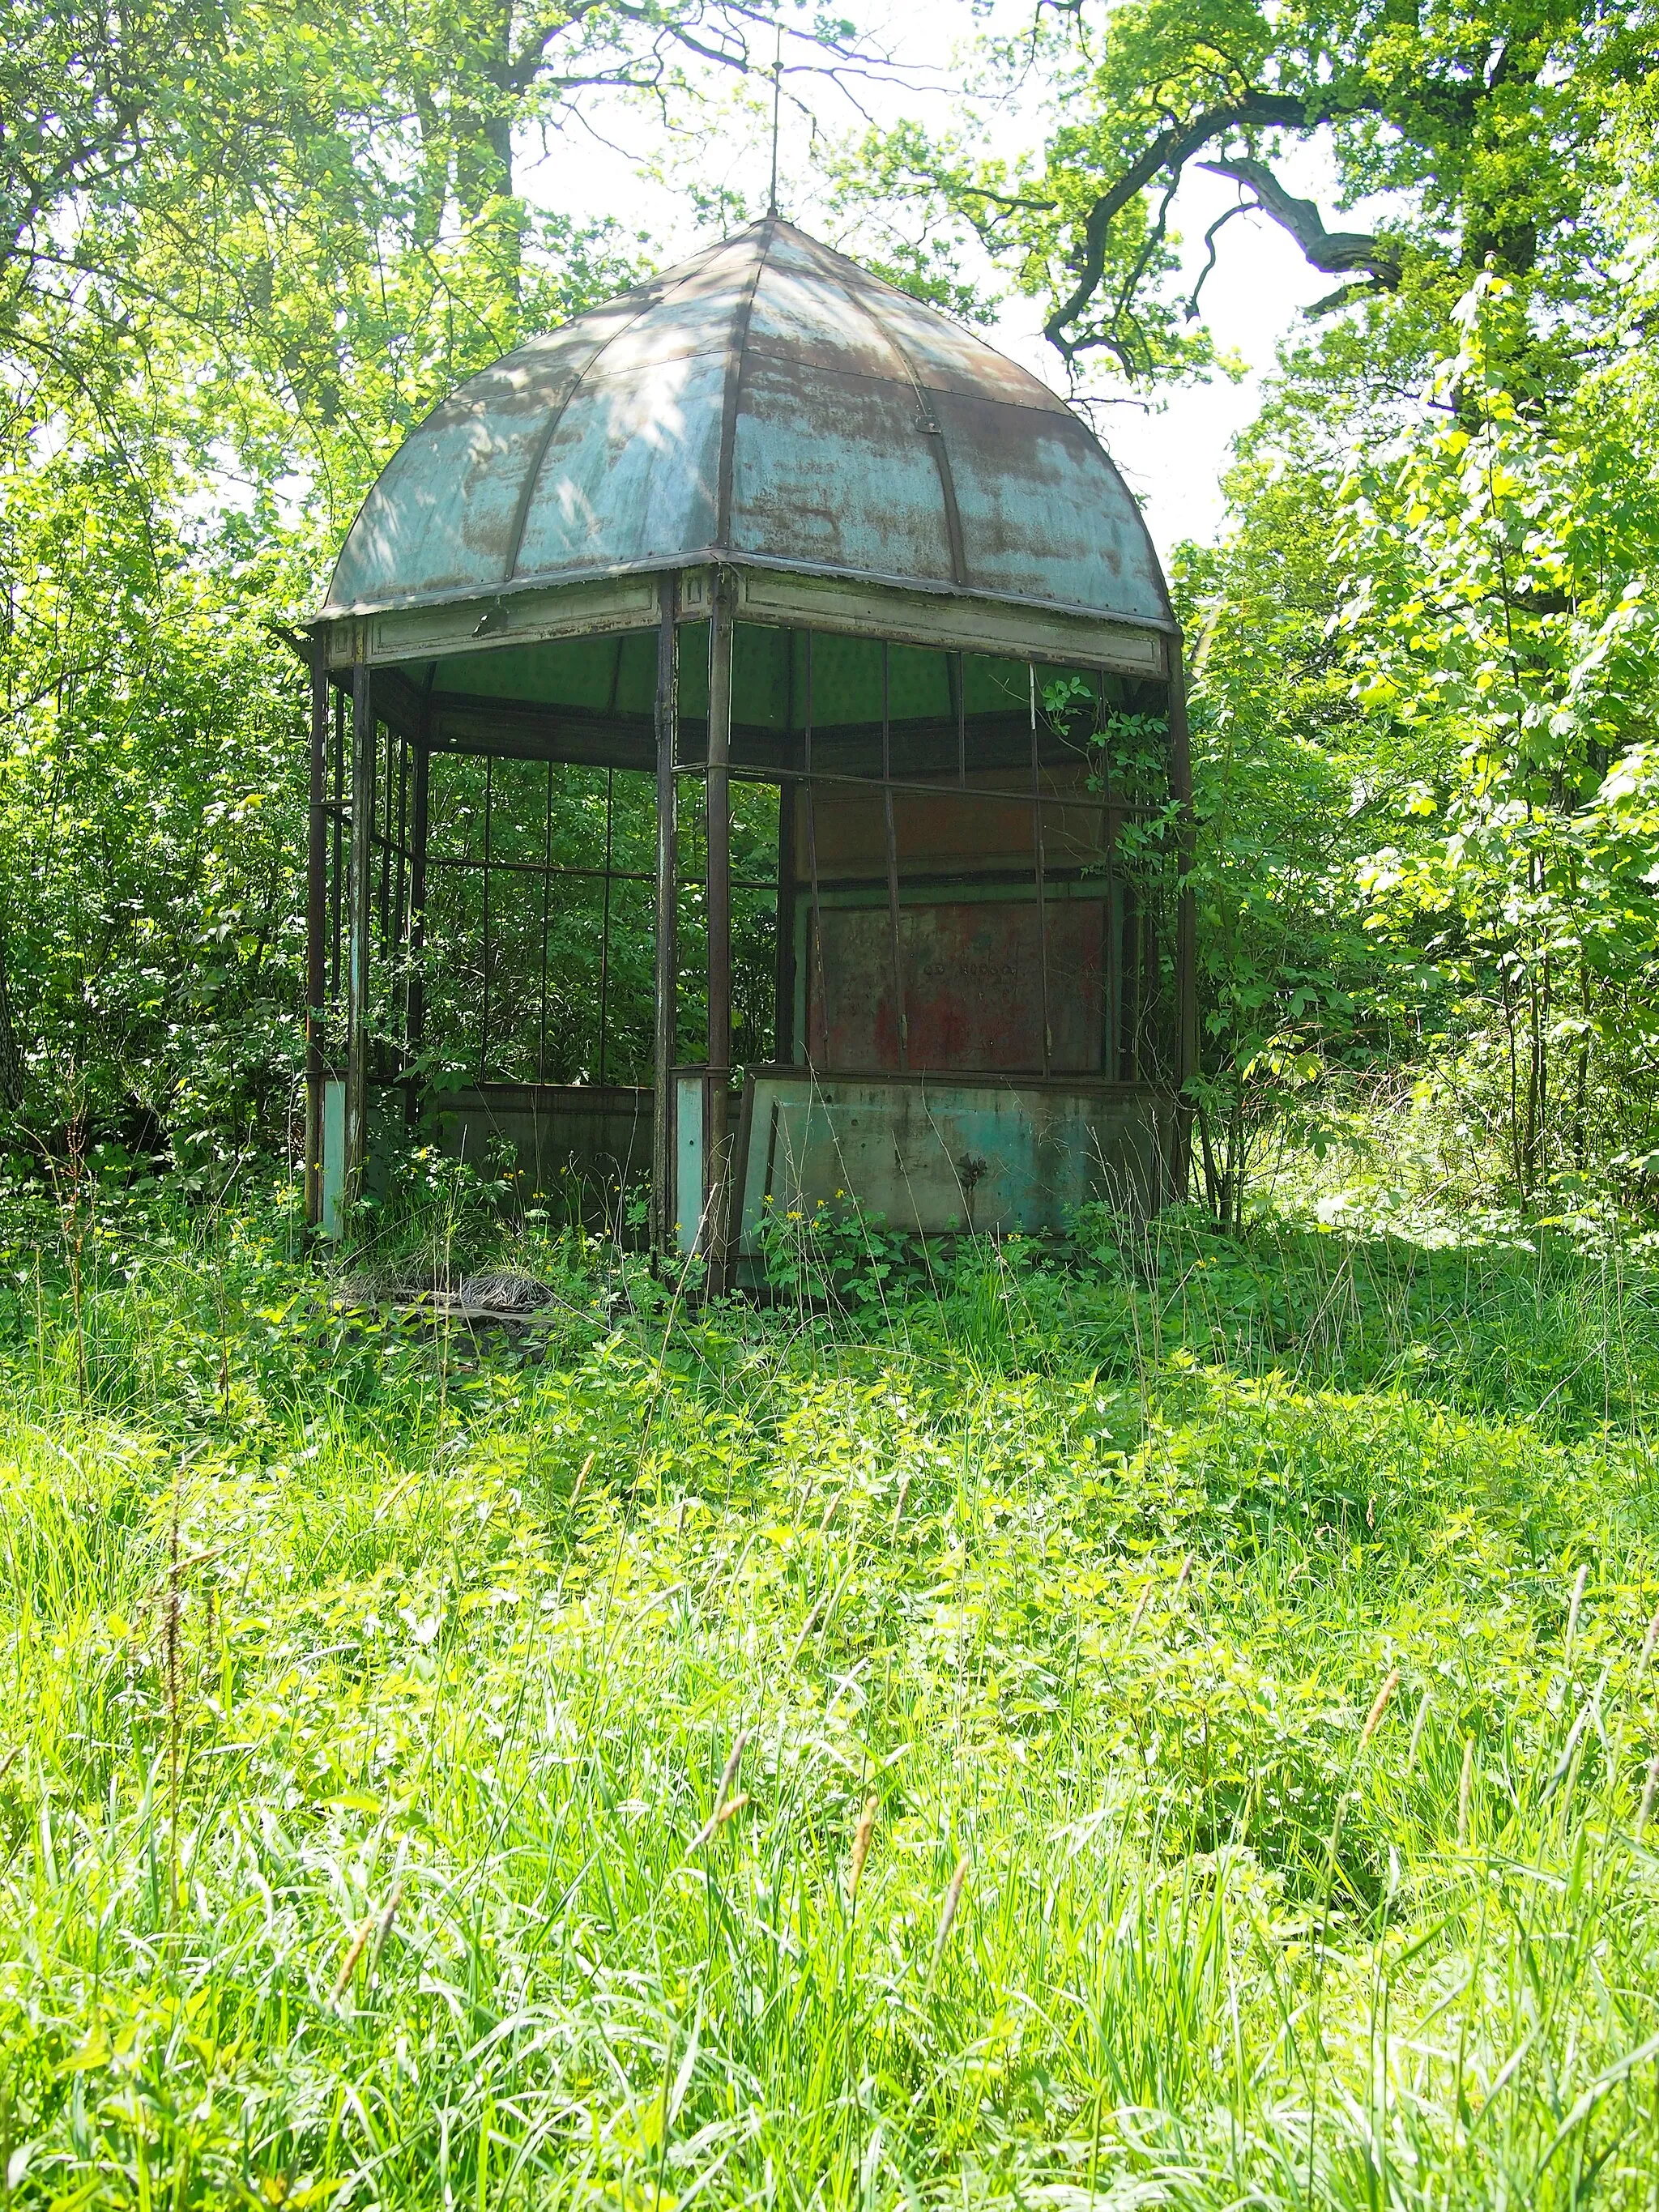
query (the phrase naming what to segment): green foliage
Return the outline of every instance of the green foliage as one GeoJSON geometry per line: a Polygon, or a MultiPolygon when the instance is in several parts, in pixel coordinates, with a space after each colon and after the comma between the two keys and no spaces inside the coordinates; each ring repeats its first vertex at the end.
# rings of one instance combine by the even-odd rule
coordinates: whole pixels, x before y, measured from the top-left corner
{"type": "Polygon", "coordinates": [[[50,1147],[73,1121],[222,1174],[256,1128],[262,1144],[287,1133],[295,1073],[305,766],[303,674],[262,621],[315,604],[328,548],[398,437],[453,380],[530,329],[611,289],[626,265],[612,246],[557,223],[515,230],[511,268],[477,235],[422,229],[394,149],[386,143],[387,28],[368,17],[264,28],[198,9],[170,42],[155,21],[53,19],[63,70],[86,92],[87,112],[45,117],[33,151],[8,133],[12,250],[0,264],[0,349],[9,402],[0,433],[0,563],[7,614],[0,645],[0,916],[12,1020],[27,1065],[26,1126],[50,1147]]]}
{"type": "Polygon", "coordinates": [[[1351,1076],[1426,1079],[1468,1138],[1459,1173],[1473,1202],[1537,1204],[1611,1168],[1628,1194],[1643,1187],[1655,1146],[1651,773],[1646,746],[1656,687],[1648,589],[1659,527],[1653,496],[1651,373],[1637,337],[1650,302],[1651,160],[1629,86],[1608,104],[1608,145],[1627,157],[1626,188],[1616,198],[1597,160],[1582,168],[1588,230],[1563,234],[1549,266],[1484,270],[1459,301],[1413,292],[1284,350],[1278,378],[1230,480],[1236,522],[1221,547],[1182,550],[1175,589],[1191,645],[1203,1066],[1194,1094],[1208,1197],[1218,1218],[1237,1219],[1247,1174],[1340,1134],[1351,1076]],[[1567,259],[1593,234],[1629,241],[1611,280],[1575,289],[1567,259]]]}
{"type": "Polygon", "coordinates": [[[883,1216],[869,1212],[840,1193],[836,1205],[819,1199],[810,1213],[800,1208],[775,1208],[769,1194],[757,1240],[763,1277],[769,1291],[796,1305],[824,1307],[876,1318],[884,1314],[925,1272],[910,1240],[889,1229],[883,1216]]]}
{"type": "MultiPolygon", "coordinates": [[[[12,9],[0,71],[0,1028],[15,1031],[28,1076],[21,1102],[31,1140],[61,1151],[70,1122],[222,1175],[257,1127],[264,1144],[286,1134],[295,1073],[303,778],[301,672],[258,624],[315,607],[331,556],[368,485],[408,428],[472,369],[630,283],[650,265],[642,239],[528,207],[514,170],[537,138],[545,153],[601,102],[624,133],[647,115],[651,135],[695,117],[712,85],[745,76],[757,20],[722,0],[560,8],[325,6],[285,13],[220,0],[124,10],[12,9]]],[[[815,19],[797,33],[799,67],[850,53],[846,27],[815,19]]],[[[626,915],[617,935],[617,987],[638,999],[642,927],[626,915]]],[[[583,950],[571,973],[585,1007],[595,962],[583,950]]]]}
{"type": "Polygon", "coordinates": [[[1200,162],[1237,183],[1240,207],[1258,206],[1294,235],[1314,266],[1338,279],[1328,305],[1396,298],[1389,324],[1439,319],[1487,258],[1561,304],[1578,301],[1616,246],[1610,196],[1619,175],[1620,131],[1653,66],[1655,19],[1645,6],[1595,20],[1561,0],[1516,8],[1469,0],[1425,15],[1326,0],[1267,9],[1248,0],[1137,0],[1137,4],[1056,9],[1010,39],[988,35],[980,49],[981,112],[937,144],[910,123],[861,144],[842,181],[848,198],[910,204],[936,234],[953,222],[976,235],[1048,311],[1048,333],[1073,368],[1103,353],[1125,379],[1155,379],[1209,370],[1216,356],[1199,318],[1199,295],[1228,214],[1212,225],[1196,282],[1172,228],[1176,195],[1191,163],[1200,162]],[[1316,205],[1288,191],[1273,172],[1279,155],[1320,132],[1335,165],[1339,207],[1381,197],[1387,210],[1373,232],[1330,229],[1316,205]],[[1041,147],[1014,161],[983,152],[990,116],[1013,101],[1042,124],[1041,147]]]}
{"type": "Polygon", "coordinates": [[[1329,524],[1316,481],[1252,459],[1232,478],[1238,526],[1217,549],[1182,548],[1173,580],[1176,607],[1193,639],[1189,701],[1196,830],[1192,878],[1197,912],[1200,1065],[1193,1086],[1205,1198],[1219,1224],[1237,1226],[1253,1181],[1272,1174],[1287,1148],[1322,1151],[1336,1129],[1326,1079],[1330,1069],[1387,1054],[1391,1042],[1376,946],[1366,940],[1352,872],[1373,833],[1379,765],[1328,627],[1337,586],[1329,562],[1329,524]]]}
{"type": "MultiPolygon", "coordinates": [[[[1347,517],[1337,550],[1349,580],[1334,625],[1346,641],[1357,702],[1425,772],[1397,786],[1394,805],[1407,837],[1382,845],[1361,870],[1371,927],[1382,939],[1421,950],[1458,999],[1455,1028],[1492,1040],[1484,1055],[1507,1105],[1501,1117],[1510,1182],[1525,1196],[1598,1154],[1651,1144],[1653,1103],[1647,1070],[1659,1032],[1649,732],[1659,681],[1646,580],[1659,538],[1648,422],[1650,380],[1619,347],[1580,382],[1570,409],[1548,406],[1529,386],[1533,341],[1503,281],[1484,277],[1462,310],[1464,341],[1436,383],[1444,415],[1407,428],[1387,448],[1358,459],[1339,495],[1347,517]]],[[[1635,298],[1606,302],[1614,334],[1635,298]]]]}

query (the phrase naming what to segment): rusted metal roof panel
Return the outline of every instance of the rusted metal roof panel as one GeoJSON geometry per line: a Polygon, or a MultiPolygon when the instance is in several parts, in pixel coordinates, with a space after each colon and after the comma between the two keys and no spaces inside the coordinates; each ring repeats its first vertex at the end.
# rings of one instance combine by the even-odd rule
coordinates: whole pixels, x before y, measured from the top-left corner
{"type": "Polygon", "coordinates": [[[613,343],[674,294],[690,290],[706,264],[730,249],[722,244],[555,331],[539,336],[467,380],[410,433],[373,487],[345,542],[331,584],[327,611],[368,608],[495,589],[512,579],[524,509],[544,468],[550,441],[573,396],[613,343]]]}
{"type": "Polygon", "coordinates": [[[871,314],[854,312],[848,286],[854,271],[850,264],[827,280],[825,271],[805,240],[785,233],[770,247],[755,289],[746,338],[746,352],[890,380],[901,368],[880,323],[871,314]]]}
{"type": "Polygon", "coordinates": [[[757,561],[806,562],[822,571],[903,577],[946,586],[955,582],[937,460],[930,439],[916,433],[917,401],[914,391],[892,381],[787,363],[774,358],[748,359],[735,433],[732,534],[738,550],[757,561]]]}
{"type": "Polygon", "coordinates": [[[1051,414],[1008,407],[977,396],[935,395],[936,413],[951,465],[971,587],[991,593],[1036,599],[1051,599],[1059,586],[1072,593],[1072,604],[1154,620],[1165,612],[1162,580],[1138,509],[1088,428],[1066,410],[1051,414]]]}
{"type": "Polygon", "coordinates": [[[567,404],[550,441],[522,520],[514,564],[517,576],[553,577],[650,563],[673,565],[687,550],[713,543],[726,363],[723,353],[706,352],[636,365],[625,374],[585,380],[567,404]]]}
{"type": "Polygon", "coordinates": [[[374,489],[345,543],[324,611],[325,617],[481,598],[644,568],[731,562],[1168,625],[1159,568],[1139,512],[1092,434],[1044,385],[972,335],[789,225],[769,218],[507,357],[466,383],[409,436],[374,489]]]}

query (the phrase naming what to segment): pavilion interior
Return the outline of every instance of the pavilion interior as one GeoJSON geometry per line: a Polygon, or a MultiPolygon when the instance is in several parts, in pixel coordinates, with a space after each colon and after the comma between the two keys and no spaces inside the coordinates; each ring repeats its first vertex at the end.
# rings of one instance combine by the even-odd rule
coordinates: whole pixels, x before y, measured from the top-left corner
{"type": "MultiPolygon", "coordinates": [[[[944,1072],[1137,1085],[1165,1082],[1173,1049],[1168,867],[1158,836],[1170,787],[1163,681],[739,622],[734,630],[731,757],[732,1074],[767,1063],[912,1075],[944,1072]]],[[[542,1120],[570,1119],[573,1171],[596,1144],[587,1111],[625,1091],[648,1126],[653,1075],[658,636],[654,627],[375,667],[371,683],[377,725],[371,981],[373,1082],[414,1113],[528,1091],[542,1120]]],[[[707,1060],[705,770],[708,694],[708,624],[685,621],[679,629],[677,873],[678,1060],[707,1060]]],[[[328,940],[331,1012],[342,1003],[349,789],[349,696],[340,692],[332,744],[328,940]]],[[[648,1162],[648,1133],[629,1158],[648,1162]]]]}

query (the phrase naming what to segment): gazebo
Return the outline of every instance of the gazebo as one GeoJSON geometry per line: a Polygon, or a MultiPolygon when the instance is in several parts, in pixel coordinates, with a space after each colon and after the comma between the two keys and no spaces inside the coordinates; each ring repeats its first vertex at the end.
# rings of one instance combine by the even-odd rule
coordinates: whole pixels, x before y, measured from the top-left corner
{"type": "Polygon", "coordinates": [[[307,1212],[332,1231],[394,1116],[424,1123],[448,1151],[505,1160],[528,1194],[649,1187],[655,1243],[702,1254],[716,1285],[752,1258],[765,1217],[854,1202],[907,1231],[1055,1231],[1091,1197],[1149,1210],[1185,1185],[1182,1091],[1195,1046],[1192,908],[1181,878],[1191,802],[1178,631],[1141,514],[1090,428],[1044,385],[954,323],[780,219],[766,218],[469,379],[406,439],[363,503],[310,631],[313,673],[307,984],[307,1212]]]}

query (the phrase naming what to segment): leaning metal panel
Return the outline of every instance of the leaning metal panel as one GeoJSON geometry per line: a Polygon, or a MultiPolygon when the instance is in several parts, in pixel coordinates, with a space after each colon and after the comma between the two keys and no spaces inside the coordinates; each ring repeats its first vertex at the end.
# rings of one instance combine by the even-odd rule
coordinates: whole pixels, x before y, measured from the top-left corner
{"type": "Polygon", "coordinates": [[[1166,1193],[1175,1133],[1173,1101],[1134,1086],[1054,1080],[815,1074],[799,1068],[764,1067],[751,1071],[745,1098],[739,1162],[738,1249],[741,1258],[756,1256],[769,1214],[787,1238],[791,1213],[809,1220],[823,1208],[834,1216],[854,1197],[860,1207],[908,1233],[1057,1234],[1066,1230],[1084,1205],[1098,1200],[1137,1216],[1158,1207],[1166,1193]]]}

